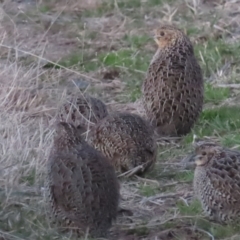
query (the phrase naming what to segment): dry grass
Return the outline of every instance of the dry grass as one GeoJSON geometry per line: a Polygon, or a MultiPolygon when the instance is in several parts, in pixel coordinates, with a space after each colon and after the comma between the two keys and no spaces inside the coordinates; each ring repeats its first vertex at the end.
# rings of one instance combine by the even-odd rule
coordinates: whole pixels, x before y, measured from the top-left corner
{"type": "Polygon", "coordinates": [[[178,164],[191,150],[192,134],[217,138],[222,143],[231,147],[239,147],[240,141],[239,135],[240,131],[239,116],[237,108],[239,97],[239,64],[240,48],[238,42],[240,36],[239,9],[239,1],[210,1],[206,3],[199,1],[161,1],[160,5],[155,1],[126,0],[112,1],[67,1],[50,1],[39,1],[36,5],[29,0],[18,3],[5,0],[0,13],[0,88],[0,155],[0,238],[7,239],[70,239],[67,234],[59,233],[50,222],[45,198],[44,183],[46,175],[45,166],[52,135],[51,127],[58,107],[68,94],[86,91],[102,99],[112,108],[143,114],[139,100],[141,84],[151,57],[155,50],[155,44],[147,39],[154,26],[162,21],[171,22],[182,27],[188,33],[195,45],[195,50],[203,68],[206,81],[206,101],[205,110],[193,132],[184,138],[178,145],[160,146],[158,160],[154,170],[142,178],[121,179],[122,185],[121,191],[122,197],[121,206],[129,211],[120,215],[111,232],[111,239],[149,239],[153,240],[184,239],[240,239],[240,234],[234,226],[220,226],[207,220],[202,214],[200,205],[193,200],[192,184],[193,170],[186,170],[178,164]]]}

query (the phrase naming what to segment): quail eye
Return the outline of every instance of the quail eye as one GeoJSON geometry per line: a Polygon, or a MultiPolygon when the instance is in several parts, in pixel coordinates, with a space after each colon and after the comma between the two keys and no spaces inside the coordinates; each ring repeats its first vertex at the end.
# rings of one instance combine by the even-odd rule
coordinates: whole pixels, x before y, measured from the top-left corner
{"type": "Polygon", "coordinates": [[[206,154],[205,150],[203,153],[202,151],[202,155],[205,156],[206,154]]]}
{"type": "Polygon", "coordinates": [[[160,32],[160,36],[164,36],[166,34],[163,32],[164,31],[160,32]]]}

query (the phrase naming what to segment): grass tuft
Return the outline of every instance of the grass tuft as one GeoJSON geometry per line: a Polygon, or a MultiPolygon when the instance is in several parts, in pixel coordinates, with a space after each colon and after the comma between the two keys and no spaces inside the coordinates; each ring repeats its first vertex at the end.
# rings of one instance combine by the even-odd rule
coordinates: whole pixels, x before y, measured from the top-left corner
{"type": "Polygon", "coordinates": [[[177,204],[177,206],[179,210],[182,215],[193,216],[200,215],[202,213],[202,209],[201,204],[198,200],[194,200],[194,202],[193,200],[189,206],[187,206],[183,201],[179,201],[177,204]]]}

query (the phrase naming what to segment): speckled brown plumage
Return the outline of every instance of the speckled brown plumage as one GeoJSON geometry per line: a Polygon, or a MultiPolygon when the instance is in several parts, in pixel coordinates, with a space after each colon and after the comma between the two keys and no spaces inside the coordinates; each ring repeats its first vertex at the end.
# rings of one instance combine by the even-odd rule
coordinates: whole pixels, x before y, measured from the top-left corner
{"type": "Polygon", "coordinates": [[[115,168],[116,172],[125,172],[134,168],[138,166],[143,165],[143,169],[138,172],[142,173],[149,169],[154,164],[156,160],[157,148],[152,127],[144,120],[139,116],[135,114],[125,113],[119,113],[114,113],[108,116],[95,125],[89,135],[89,142],[104,154],[108,158],[115,168]]]}
{"type": "Polygon", "coordinates": [[[106,105],[99,99],[92,97],[88,95],[82,95],[78,96],[74,96],[64,104],[64,105],[59,108],[58,115],[58,119],[61,121],[72,123],[73,125],[77,127],[79,126],[83,127],[87,129],[108,115],[108,111],[106,105]]]}
{"type": "Polygon", "coordinates": [[[194,189],[197,197],[200,201],[205,212],[213,219],[220,222],[226,222],[238,219],[240,216],[240,152],[224,148],[214,143],[206,142],[198,142],[195,151],[195,160],[196,166],[194,178],[194,189]]]}
{"type": "Polygon", "coordinates": [[[87,144],[83,139],[77,128],[70,124],[62,122],[57,124],[52,149],[48,161],[48,180],[49,198],[53,214],[57,220],[61,225],[77,229],[78,234],[85,234],[88,228],[91,236],[96,237],[105,237],[108,231],[117,215],[119,196],[119,184],[114,169],[105,157],[99,152],[87,144]]]}
{"type": "Polygon", "coordinates": [[[143,97],[143,103],[147,116],[153,125],[157,126],[157,130],[160,135],[175,136],[180,136],[189,133],[197,119],[202,109],[203,101],[203,94],[204,90],[203,85],[203,79],[201,69],[194,55],[193,47],[188,37],[180,30],[173,26],[165,25],[155,30],[154,38],[158,46],[158,48],[151,62],[144,82],[142,87],[143,97]]]}

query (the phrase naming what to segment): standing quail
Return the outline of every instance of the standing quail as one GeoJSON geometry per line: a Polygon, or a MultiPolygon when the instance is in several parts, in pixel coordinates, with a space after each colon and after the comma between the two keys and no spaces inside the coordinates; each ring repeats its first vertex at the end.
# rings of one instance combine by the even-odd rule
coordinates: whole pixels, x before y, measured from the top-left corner
{"type": "Polygon", "coordinates": [[[136,167],[143,166],[138,172],[139,174],[144,172],[154,165],[157,155],[157,147],[156,142],[154,136],[154,132],[151,126],[143,119],[139,116],[135,114],[115,112],[109,115],[102,120],[91,129],[89,136],[89,143],[102,152],[110,161],[115,168],[116,172],[123,173],[130,170],[136,167]]]}
{"type": "Polygon", "coordinates": [[[100,120],[107,116],[108,115],[108,111],[106,105],[99,99],[86,95],[80,95],[82,96],[73,97],[67,102],[62,106],[60,108],[58,114],[58,119],[61,121],[67,122],[71,123],[76,127],[80,126],[86,129],[87,129],[95,124],[100,120]]]}
{"type": "Polygon", "coordinates": [[[194,177],[194,189],[196,196],[200,201],[205,212],[209,216],[214,220],[220,222],[228,222],[237,219],[240,215],[240,152],[229,149],[226,149],[214,143],[208,142],[200,142],[196,145],[194,156],[196,167],[194,177]]]}
{"type": "Polygon", "coordinates": [[[117,215],[119,198],[119,184],[114,169],[105,157],[99,152],[87,144],[82,137],[79,130],[69,123],[61,122],[56,125],[55,135],[52,147],[48,161],[48,180],[49,198],[52,212],[58,222],[62,225],[75,228],[78,234],[85,234],[88,230],[91,237],[105,237],[108,231],[117,215]]]}
{"type": "Polygon", "coordinates": [[[194,55],[194,52],[192,44],[187,36],[180,30],[173,26],[165,25],[155,30],[154,38],[158,46],[158,48],[151,62],[144,82],[142,87],[143,99],[143,103],[147,116],[152,124],[157,127],[157,131],[160,136],[181,136],[190,132],[199,115],[202,110],[204,89],[203,80],[201,69],[194,55]]]}

